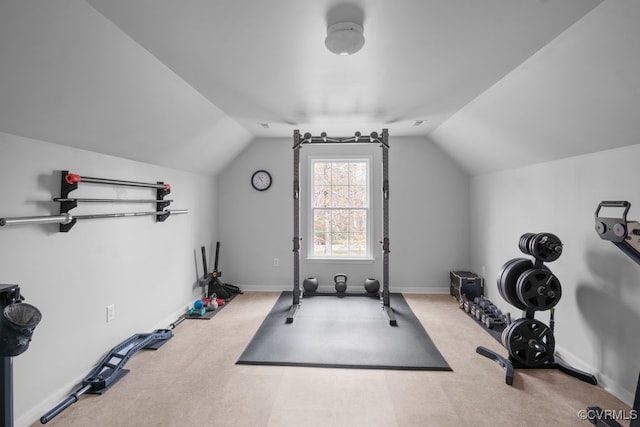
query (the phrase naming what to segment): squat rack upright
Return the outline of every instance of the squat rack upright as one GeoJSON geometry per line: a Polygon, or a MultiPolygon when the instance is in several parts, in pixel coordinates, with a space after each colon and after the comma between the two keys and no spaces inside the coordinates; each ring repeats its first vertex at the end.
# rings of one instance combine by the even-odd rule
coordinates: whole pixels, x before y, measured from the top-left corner
{"type": "Polygon", "coordinates": [[[293,249],[294,274],[293,297],[293,302],[286,319],[286,323],[292,323],[296,313],[300,306],[302,294],[300,283],[300,243],[302,239],[300,233],[300,149],[304,144],[379,143],[382,150],[382,206],[383,222],[382,226],[383,236],[381,241],[383,254],[383,262],[382,289],[379,293],[380,301],[389,320],[389,324],[393,326],[397,324],[395,316],[390,305],[389,278],[389,196],[388,155],[389,146],[388,137],[388,129],[383,129],[380,136],[376,131],[366,136],[357,131],[353,137],[341,138],[331,138],[324,132],[319,136],[313,136],[308,132],[301,136],[300,131],[296,129],[293,134],[293,169],[294,174],[293,187],[294,226],[293,249]]]}

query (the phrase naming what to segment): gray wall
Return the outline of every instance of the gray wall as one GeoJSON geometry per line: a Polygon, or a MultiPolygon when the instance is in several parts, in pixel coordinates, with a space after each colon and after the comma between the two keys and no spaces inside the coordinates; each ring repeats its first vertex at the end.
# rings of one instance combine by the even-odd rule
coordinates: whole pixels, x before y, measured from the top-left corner
{"type": "MultiPolygon", "coordinates": [[[[50,199],[59,195],[60,169],[66,169],[81,175],[148,182],[163,181],[171,184],[172,209],[189,209],[189,214],[170,217],[163,223],[156,223],[152,217],[116,218],[79,221],[68,233],[59,233],[57,224],[0,226],[0,283],[18,284],[27,302],[39,308],[43,317],[26,352],[14,358],[14,408],[17,426],[30,424],[71,393],[108,350],[132,335],[167,327],[202,293],[196,282],[202,272],[200,247],[205,245],[210,253],[215,235],[215,178],[183,172],[0,133],[0,178],[3,183],[0,217],[40,216],[58,214],[58,204],[50,199]],[[115,304],[116,319],[106,323],[106,307],[115,304]]],[[[155,197],[154,190],[81,185],[71,197],[155,197]]],[[[71,211],[76,214],[95,212],[154,211],[156,206],[123,204],[92,206],[85,204],[71,211]]]]}
{"type": "MultiPolygon", "coordinates": [[[[469,248],[468,177],[438,148],[423,138],[397,137],[390,135],[389,166],[390,192],[390,287],[392,291],[448,292],[448,272],[452,269],[467,269],[469,264],[469,248]]],[[[293,182],[292,139],[257,139],[233,161],[218,178],[219,212],[219,227],[222,245],[220,265],[225,281],[240,285],[247,289],[266,289],[291,290],[293,283],[293,182]],[[256,169],[268,169],[273,176],[273,186],[265,192],[257,192],[250,186],[250,177],[256,169]],[[273,258],[280,259],[280,267],[273,267],[273,258]]],[[[302,243],[301,277],[318,277],[321,284],[332,286],[334,273],[343,272],[349,276],[348,284],[359,290],[367,277],[382,278],[381,249],[378,243],[381,237],[380,194],[380,150],[376,144],[367,145],[321,146],[303,146],[301,153],[301,178],[306,177],[307,156],[325,150],[353,154],[362,152],[373,156],[373,202],[375,214],[373,232],[375,261],[371,263],[313,263],[305,261],[306,241],[302,243]]],[[[302,180],[302,204],[304,217],[306,179],[302,180]]],[[[303,222],[301,229],[304,238],[306,228],[303,222]]]]}
{"type": "MultiPolygon", "coordinates": [[[[559,352],[578,365],[596,373],[603,385],[630,404],[633,400],[640,364],[640,267],[610,242],[602,240],[595,232],[594,212],[602,200],[628,200],[633,204],[627,219],[634,220],[640,219],[640,201],[637,197],[637,159],[640,155],[640,145],[628,147],[471,178],[472,267],[479,270],[486,267],[487,292],[490,299],[515,314],[520,312],[502,300],[497,290],[496,281],[502,265],[512,258],[527,257],[518,250],[518,240],[524,232],[553,232],[564,242],[564,252],[558,261],[546,264],[561,281],[563,295],[556,309],[556,342],[559,352]]],[[[548,324],[548,312],[535,316],[548,324]]],[[[622,210],[610,210],[610,216],[620,215],[622,210]]]]}

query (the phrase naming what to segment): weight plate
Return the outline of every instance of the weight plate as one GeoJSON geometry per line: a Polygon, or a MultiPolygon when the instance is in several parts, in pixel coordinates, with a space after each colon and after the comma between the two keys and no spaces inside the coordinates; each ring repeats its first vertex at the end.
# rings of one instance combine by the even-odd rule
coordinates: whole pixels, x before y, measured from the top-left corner
{"type": "Polygon", "coordinates": [[[524,310],[528,307],[522,303],[517,296],[516,289],[517,280],[522,273],[532,268],[533,264],[531,260],[523,258],[516,258],[507,263],[500,276],[500,281],[498,285],[499,292],[506,301],[512,305],[522,310],[524,310]]]}
{"type": "Polygon", "coordinates": [[[498,275],[497,282],[497,287],[500,294],[502,298],[506,301],[508,301],[505,293],[502,287],[502,278],[505,272],[510,266],[512,264],[522,258],[516,258],[510,260],[503,264],[503,265],[498,275]]]}
{"type": "Polygon", "coordinates": [[[536,319],[523,318],[515,321],[504,330],[502,336],[503,345],[507,348],[510,356],[517,361],[528,367],[536,367],[541,366],[553,359],[555,348],[555,341],[553,333],[549,327],[536,319]]]}
{"type": "Polygon", "coordinates": [[[537,259],[546,262],[552,262],[558,259],[562,252],[562,243],[558,237],[551,233],[538,233],[530,240],[528,245],[529,253],[537,259]]]}
{"type": "Polygon", "coordinates": [[[529,252],[528,246],[530,241],[535,235],[534,233],[526,233],[521,236],[521,237],[519,241],[519,248],[524,254],[531,255],[529,252]]]}
{"type": "MultiPolygon", "coordinates": [[[[501,337],[501,342],[504,347],[508,349],[508,335],[510,331],[512,325],[516,323],[514,322],[506,327],[502,332],[501,337]]],[[[521,320],[523,319],[519,319],[517,320],[521,320]]]]}
{"type": "Polygon", "coordinates": [[[516,291],[518,299],[527,307],[531,308],[537,311],[545,311],[555,306],[559,301],[562,294],[561,285],[558,279],[547,267],[540,269],[530,269],[521,274],[516,283],[516,291]]]}

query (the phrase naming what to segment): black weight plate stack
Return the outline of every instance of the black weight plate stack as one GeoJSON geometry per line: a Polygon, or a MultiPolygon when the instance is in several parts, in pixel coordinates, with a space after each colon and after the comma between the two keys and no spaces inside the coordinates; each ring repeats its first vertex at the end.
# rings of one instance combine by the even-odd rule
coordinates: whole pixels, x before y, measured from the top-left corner
{"type": "Polygon", "coordinates": [[[522,273],[534,267],[531,260],[523,258],[515,258],[504,264],[500,273],[498,276],[498,290],[502,297],[510,304],[522,310],[527,308],[517,296],[516,287],[518,279],[522,273]]]}
{"type": "Polygon", "coordinates": [[[535,233],[526,233],[521,236],[521,237],[519,241],[519,248],[524,254],[531,255],[529,251],[529,243],[534,236],[535,238],[535,233]]]}
{"type": "Polygon", "coordinates": [[[521,274],[516,283],[516,293],[518,298],[524,305],[537,311],[544,311],[553,308],[559,301],[562,294],[561,285],[557,277],[547,268],[544,267],[540,269],[530,269],[521,274]]]}
{"type": "Polygon", "coordinates": [[[525,366],[532,367],[539,367],[552,360],[554,356],[555,348],[555,341],[553,333],[549,327],[536,319],[525,318],[521,318],[510,324],[502,333],[502,343],[508,351],[511,357],[525,366]]]}
{"type": "Polygon", "coordinates": [[[499,292],[501,296],[505,301],[509,302],[509,301],[503,289],[502,282],[502,278],[505,272],[510,266],[512,264],[516,261],[520,260],[522,258],[516,258],[510,260],[503,264],[502,268],[498,274],[497,283],[497,287],[499,292]]]}
{"type": "Polygon", "coordinates": [[[552,262],[558,259],[562,253],[562,244],[559,238],[555,235],[551,233],[539,233],[528,240],[528,252],[537,259],[546,262],[552,262]]]}

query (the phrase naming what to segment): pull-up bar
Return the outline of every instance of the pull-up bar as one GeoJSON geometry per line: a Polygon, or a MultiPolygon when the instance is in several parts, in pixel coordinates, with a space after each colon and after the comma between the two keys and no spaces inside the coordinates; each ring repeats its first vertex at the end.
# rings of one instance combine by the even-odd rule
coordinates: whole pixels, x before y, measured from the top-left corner
{"type": "Polygon", "coordinates": [[[61,213],[60,215],[46,216],[19,217],[7,218],[0,218],[0,226],[12,225],[37,224],[56,223],[66,225],[70,224],[75,220],[122,217],[145,216],[168,216],[172,214],[187,214],[189,210],[185,209],[179,210],[168,210],[145,212],[108,213],[102,214],[72,215],[68,213],[61,213]]]}
{"type": "MultiPolygon", "coordinates": [[[[302,138],[298,142],[298,144],[312,143],[379,143],[388,147],[388,141],[385,141],[384,136],[387,130],[383,130],[383,134],[382,138],[376,131],[371,132],[370,135],[362,135],[361,132],[355,132],[354,137],[343,137],[339,138],[335,137],[328,137],[326,132],[322,132],[319,136],[312,136],[312,134],[308,132],[304,134],[302,138]]],[[[295,144],[293,148],[296,148],[295,144]]]]}
{"type": "Polygon", "coordinates": [[[81,182],[114,185],[118,185],[140,187],[154,188],[159,189],[170,190],[170,185],[167,183],[148,183],[142,182],[111,179],[91,177],[85,176],[81,176],[77,174],[67,173],[65,177],[65,181],[69,184],[75,184],[81,182]]]}

